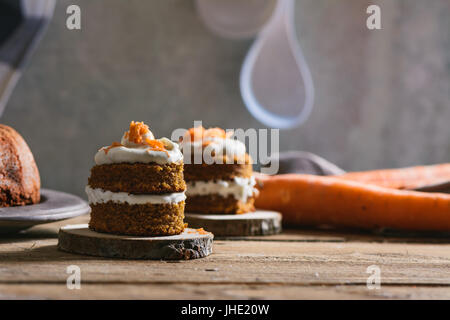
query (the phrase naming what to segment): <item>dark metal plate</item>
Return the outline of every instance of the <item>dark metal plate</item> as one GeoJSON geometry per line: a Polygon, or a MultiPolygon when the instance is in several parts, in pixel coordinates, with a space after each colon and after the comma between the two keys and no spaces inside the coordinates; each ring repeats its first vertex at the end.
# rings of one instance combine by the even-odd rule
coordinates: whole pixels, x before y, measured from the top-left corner
{"type": "Polygon", "coordinates": [[[77,196],[62,192],[46,189],[41,189],[41,203],[33,205],[0,208],[0,233],[6,233],[15,232],[40,224],[53,222],[71,218],[85,214],[90,213],[90,208],[86,201],[83,200],[77,196]]]}

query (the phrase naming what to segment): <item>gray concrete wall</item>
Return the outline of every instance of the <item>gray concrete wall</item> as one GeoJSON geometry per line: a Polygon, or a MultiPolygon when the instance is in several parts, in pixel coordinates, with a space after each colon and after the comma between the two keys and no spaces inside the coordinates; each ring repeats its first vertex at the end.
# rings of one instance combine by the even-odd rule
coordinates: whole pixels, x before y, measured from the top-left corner
{"type": "MultiPolygon", "coordinates": [[[[159,136],[169,135],[174,128],[191,126],[194,119],[202,119],[207,126],[234,128],[263,127],[247,112],[240,96],[238,80],[241,63],[252,42],[248,40],[233,41],[219,38],[209,33],[198,18],[192,0],[95,0],[59,0],[52,23],[11,98],[1,122],[11,125],[23,134],[35,155],[45,187],[68,191],[82,195],[94,154],[99,147],[119,139],[130,120],[145,120],[159,136]],[[74,2],[82,7],[82,31],[70,31],[65,28],[66,7],[74,2]]],[[[348,170],[358,170],[450,161],[450,2],[446,0],[337,1],[329,0],[298,0],[296,8],[296,22],[300,41],[314,78],[316,89],[315,108],[308,122],[302,127],[281,132],[281,150],[298,149],[314,152],[348,170]],[[382,30],[370,31],[365,27],[366,7],[374,2],[382,7],[382,30]]]]}

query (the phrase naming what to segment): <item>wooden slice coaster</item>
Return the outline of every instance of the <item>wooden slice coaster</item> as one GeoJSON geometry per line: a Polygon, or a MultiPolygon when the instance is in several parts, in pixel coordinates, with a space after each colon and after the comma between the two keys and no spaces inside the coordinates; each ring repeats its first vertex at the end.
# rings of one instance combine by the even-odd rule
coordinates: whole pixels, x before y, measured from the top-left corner
{"type": "Polygon", "coordinates": [[[148,237],[126,236],[116,235],[96,232],[89,229],[87,224],[82,224],[78,225],[68,225],[61,228],[59,232],[58,241],[58,248],[63,251],[87,255],[114,258],[130,259],[173,260],[185,260],[205,257],[212,253],[213,234],[209,232],[205,234],[201,233],[194,229],[186,229],[182,234],[173,236],[148,237]]]}
{"type": "Polygon", "coordinates": [[[282,218],[279,212],[272,211],[256,210],[257,211],[244,214],[230,215],[210,215],[190,213],[185,213],[185,222],[188,222],[189,227],[198,228],[202,227],[206,230],[213,232],[215,236],[225,237],[228,236],[243,236],[266,235],[276,234],[281,232],[281,224],[282,218]]]}

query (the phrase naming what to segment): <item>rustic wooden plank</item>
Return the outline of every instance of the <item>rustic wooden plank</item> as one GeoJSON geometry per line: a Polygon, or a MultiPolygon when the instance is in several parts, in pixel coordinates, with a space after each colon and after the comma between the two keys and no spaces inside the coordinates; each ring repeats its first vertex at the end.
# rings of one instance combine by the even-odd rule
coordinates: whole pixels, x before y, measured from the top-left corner
{"type": "Polygon", "coordinates": [[[426,299],[430,298],[441,299],[450,298],[450,244],[445,242],[434,244],[424,240],[420,243],[382,242],[367,234],[342,234],[338,236],[325,232],[313,230],[289,230],[281,235],[262,238],[278,237],[268,241],[262,241],[257,237],[243,241],[216,241],[213,255],[201,260],[175,262],[101,259],[57,251],[57,230],[62,224],[87,221],[89,217],[79,217],[70,221],[38,226],[20,235],[0,239],[0,298],[118,298],[133,299],[146,298],[176,299],[197,298],[260,299],[264,298],[295,299],[319,298],[326,299],[369,299],[373,298],[426,299]],[[365,284],[369,275],[365,271],[369,265],[378,265],[381,270],[381,290],[368,290],[365,284]],[[67,290],[66,283],[68,275],[66,271],[69,265],[80,266],[82,290],[67,290]]]}
{"type": "Polygon", "coordinates": [[[277,242],[243,241],[215,241],[214,254],[201,260],[183,261],[176,263],[156,261],[110,260],[70,254],[57,251],[55,238],[42,240],[29,240],[0,246],[0,283],[59,283],[67,278],[66,269],[68,265],[77,265],[82,269],[83,281],[90,283],[239,283],[256,284],[267,283],[290,284],[365,284],[368,276],[366,270],[369,265],[377,265],[381,268],[382,284],[435,284],[450,285],[450,245],[446,244],[433,245],[427,244],[392,244],[351,242],[347,243],[297,242],[286,242],[281,245],[277,242]]]}
{"type": "Polygon", "coordinates": [[[383,286],[376,290],[370,290],[365,286],[361,285],[353,286],[307,286],[285,285],[243,285],[205,284],[201,286],[193,284],[153,284],[135,285],[113,284],[82,284],[80,290],[70,290],[63,284],[0,284],[0,299],[173,299],[177,300],[192,299],[290,299],[450,299],[450,291],[448,287],[383,286]]]}
{"type": "MultiPolygon", "coordinates": [[[[448,235],[419,233],[420,234],[406,233],[401,233],[385,232],[384,234],[378,233],[369,233],[365,231],[349,230],[329,230],[307,229],[294,229],[284,228],[281,234],[262,236],[230,237],[225,237],[226,240],[253,241],[270,241],[303,242],[368,242],[391,243],[450,243],[450,238],[448,235]]],[[[9,239],[15,239],[15,241],[20,241],[24,238],[57,237],[59,228],[68,224],[79,224],[88,223],[89,219],[88,215],[56,223],[53,223],[34,227],[24,233],[14,236],[9,236],[9,239]]]]}

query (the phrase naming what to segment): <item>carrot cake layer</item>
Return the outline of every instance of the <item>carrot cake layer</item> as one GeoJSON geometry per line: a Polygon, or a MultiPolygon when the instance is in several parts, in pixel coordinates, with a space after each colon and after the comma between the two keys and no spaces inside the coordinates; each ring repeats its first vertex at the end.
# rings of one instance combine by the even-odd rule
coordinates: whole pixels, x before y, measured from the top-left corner
{"type": "Polygon", "coordinates": [[[184,201],[178,203],[142,204],[137,204],[131,205],[127,203],[117,203],[110,201],[105,203],[98,203],[91,206],[91,219],[89,223],[89,228],[99,232],[128,235],[149,236],[175,235],[183,232],[185,225],[183,221],[184,217],[184,201]]]}
{"type": "Polygon", "coordinates": [[[215,194],[209,194],[211,195],[193,196],[188,196],[188,201],[186,207],[188,208],[188,212],[194,213],[211,214],[241,214],[249,212],[254,211],[254,197],[250,198],[245,201],[236,200],[233,196],[229,196],[225,197],[215,194]]]}
{"type": "Polygon", "coordinates": [[[183,232],[184,227],[185,185],[183,174],[183,156],[178,145],[166,138],[156,139],[146,125],[141,122],[131,122],[129,130],[124,133],[120,143],[115,142],[109,146],[101,148],[95,156],[95,166],[91,169],[91,173],[86,190],[91,208],[91,220],[89,224],[90,228],[96,231],[109,233],[144,236],[173,235],[183,232]]]}
{"type": "Polygon", "coordinates": [[[251,159],[246,152],[245,145],[236,139],[232,139],[230,134],[219,128],[205,129],[200,126],[189,130],[179,143],[184,154],[185,170],[185,175],[187,190],[186,210],[190,212],[210,214],[239,214],[254,210],[253,202],[256,192],[251,159]]]}
{"type": "Polygon", "coordinates": [[[211,164],[209,165],[204,163],[202,164],[184,164],[184,176],[187,181],[206,180],[215,179],[226,180],[230,180],[236,177],[244,177],[249,178],[253,175],[252,163],[240,164],[235,163],[233,164],[211,164]]]}
{"type": "Polygon", "coordinates": [[[97,165],[92,168],[88,183],[91,188],[99,188],[115,192],[121,192],[126,191],[133,194],[150,193],[163,193],[180,192],[184,191],[186,187],[183,175],[183,163],[174,163],[163,165],[152,163],[121,163],[119,164],[113,164],[97,165]]]}

